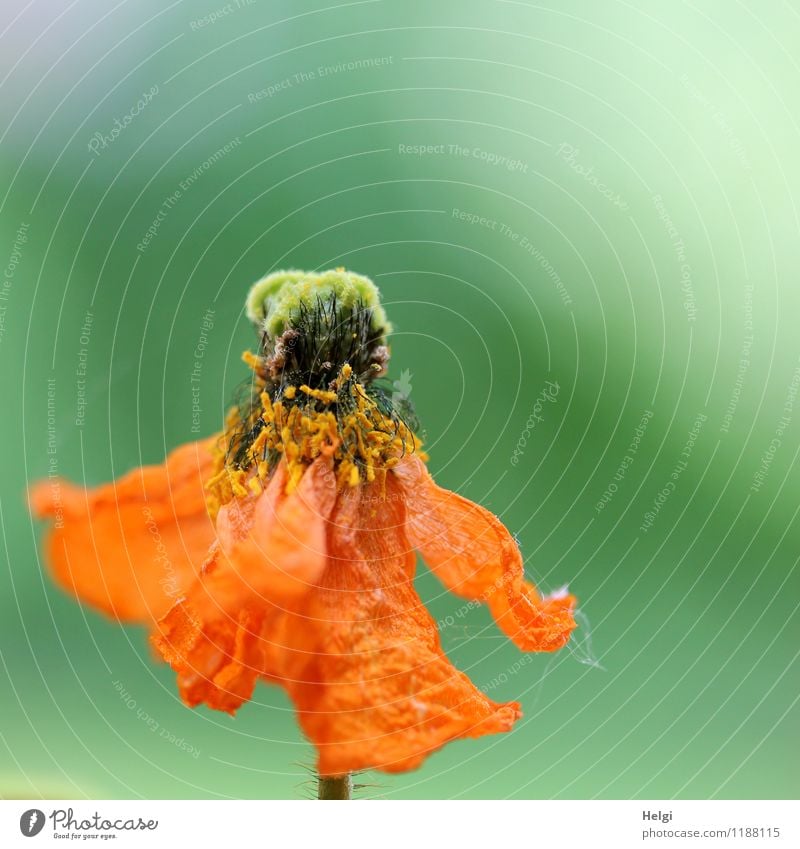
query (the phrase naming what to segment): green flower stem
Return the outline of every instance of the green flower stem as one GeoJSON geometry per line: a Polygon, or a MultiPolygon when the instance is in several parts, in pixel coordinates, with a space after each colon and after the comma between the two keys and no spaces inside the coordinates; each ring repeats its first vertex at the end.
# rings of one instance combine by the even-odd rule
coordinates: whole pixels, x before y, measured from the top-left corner
{"type": "Polygon", "coordinates": [[[353,783],[351,774],[346,774],[339,776],[319,776],[318,783],[318,796],[319,800],[347,800],[352,798],[353,783]]]}

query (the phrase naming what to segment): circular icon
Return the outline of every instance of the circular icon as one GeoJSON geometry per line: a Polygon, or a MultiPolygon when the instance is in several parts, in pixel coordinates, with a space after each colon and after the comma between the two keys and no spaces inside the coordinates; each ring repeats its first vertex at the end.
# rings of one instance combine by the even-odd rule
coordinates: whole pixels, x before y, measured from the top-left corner
{"type": "Polygon", "coordinates": [[[28,837],[32,837],[38,834],[44,826],[45,822],[45,816],[42,810],[36,809],[31,809],[24,812],[20,818],[20,829],[22,834],[28,837]]]}

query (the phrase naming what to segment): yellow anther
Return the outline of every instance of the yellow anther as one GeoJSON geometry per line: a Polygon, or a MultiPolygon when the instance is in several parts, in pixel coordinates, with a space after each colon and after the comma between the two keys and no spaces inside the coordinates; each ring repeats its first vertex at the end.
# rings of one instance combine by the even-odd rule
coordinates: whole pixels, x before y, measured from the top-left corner
{"type": "Polygon", "coordinates": [[[245,351],[242,355],[243,362],[247,364],[250,368],[256,371],[261,367],[261,358],[254,354],[250,351],[245,351]]]}
{"type": "Polygon", "coordinates": [[[304,384],[299,387],[300,391],[312,398],[322,401],[324,403],[333,403],[337,398],[337,394],[333,391],[318,389],[314,389],[304,384]]]}
{"type": "Polygon", "coordinates": [[[251,446],[250,449],[250,453],[253,458],[257,458],[262,454],[264,449],[267,444],[269,435],[267,429],[262,429],[251,446]]]}
{"type": "Polygon", "coordinates": [[[245,488],[246,476],[246,472],[240,469],[238,470],[230,471],[229,476],[230,484],[234,495],[238,497],[242,497],[247,495],[247,489],[245,488]]]}
{"type": "Polygon", "coordinates": [[[358,486],[360,477],[358,467],[354,465],[350,468],[349,479],[349,485],[352,487],[358,486]]]}

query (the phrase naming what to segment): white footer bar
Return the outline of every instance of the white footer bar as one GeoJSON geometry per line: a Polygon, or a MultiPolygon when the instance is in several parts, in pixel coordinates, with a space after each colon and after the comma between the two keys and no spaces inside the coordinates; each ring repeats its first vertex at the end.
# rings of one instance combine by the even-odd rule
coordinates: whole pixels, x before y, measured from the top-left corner
{"type": "Polygon", "coordinates": [[[793,801],[357,801],[324,804],[312,801],[77,801],[0,800],[0,847],[79,844],[149,847],[209,847],[219,843],[222,849],[238,847],[323,847],[327,849],[437,847],[489,849],[502,843],[520,849],[657,846],[774,847],[800,847],[800,803],[793,801]]]}

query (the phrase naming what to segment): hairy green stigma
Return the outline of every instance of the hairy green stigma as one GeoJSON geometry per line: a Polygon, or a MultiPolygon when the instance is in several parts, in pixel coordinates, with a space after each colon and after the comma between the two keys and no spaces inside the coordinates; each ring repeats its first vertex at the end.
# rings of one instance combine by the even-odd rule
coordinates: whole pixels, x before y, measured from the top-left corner
{"type": "Polygon", "coordinates": [[[322,272],[307,272],[292,270],[275,272],[258,281],[252,286],[247,298],[246,307],[248,318],[270,337],[276,338],[296,324],[304,312],[314,308],[319,303],[335,303],[338,315],[333,317],[345,320],[356,308],[369,311],[372,331],[384,336],[392,330],[380,301],[379,290],[368,277],[339,268],[322,272]]]}

